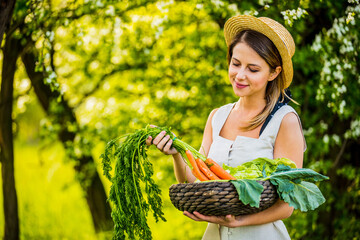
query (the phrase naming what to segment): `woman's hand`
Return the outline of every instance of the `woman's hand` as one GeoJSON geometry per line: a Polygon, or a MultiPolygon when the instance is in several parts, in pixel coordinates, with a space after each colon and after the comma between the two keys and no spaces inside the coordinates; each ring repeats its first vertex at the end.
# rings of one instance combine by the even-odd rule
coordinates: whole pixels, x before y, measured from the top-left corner
{"type": "Polygon", "coordinates": [[[243,217],[239,216],[235,217],[234,215],[218,216],[209,216],[203,215],[198,212],[194,212],[192,213],[185,211],[184,210],[183,214],[188,217],[196,221],[204,221],[217,224],[231,228],[236,227],[242,226],[242,223],[243,217]]]}
{"type": "MultiPolygon", "coordinates": [[[[165,131],[163,131],[159,133],[153,140],[151,136],[150,136],[146,139],[146,143],[149,147],[152,143],[153,144],[161,151],[165,154],[168,155],[173,155],[178,153],[178,151],[173,147],[172,146],[173,140],[169,138],[171,137],[168,135],[167,135],[165,131]]],[[[156,127],[153,125],[151,125],[151,127],[156,127]]]]}

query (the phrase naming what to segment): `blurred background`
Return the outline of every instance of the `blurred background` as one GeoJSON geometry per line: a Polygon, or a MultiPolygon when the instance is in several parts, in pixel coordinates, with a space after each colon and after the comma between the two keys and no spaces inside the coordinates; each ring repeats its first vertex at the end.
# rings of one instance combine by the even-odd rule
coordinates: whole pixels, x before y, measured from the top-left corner
{"type": "MultiPolygon", "coordinates": [[[[330,180],[318,185],[328,201],[316,210],[304,213],[297,211],[285,222],[292,239],[360,239],[360,169],[360,60],[360,0],[308,0],[286,1],[275,0],[233,1],[218,0],[188,1],[172,0],[168,1],[56,0],[1,0],[1,20],[8,16],[1,46],[0,138],[2,178],[2,193],[0,197],[0,236],[5,239],[112,239],[111,205],[106,201],[110,185],[102,173],[100,156],[108,140],[151,124],[171,127],[175,134],[194,147],[199,148],[205,123],[211,110],[227,103],[237,101],[227,78],[226,47],[223,35],[223,25],[229,17],[240,14],[270,17],[285,25],[294,37],[297,49],[293,58],[294,80],[290,87],[293,97],[300,105],[292,105],[300,115],[307,143],[304,166],[329,176],[330,180]]],[[[162,189],[166,222],[157,222],[149,216],[149,222],[154,240],[171,239],[200,239],[207,224],[191,221],[172,206],[168,196],[168,188],[176,182],[172,169],[172,159],[151,147],[148,152],[155,169],[154,180],[162,189]]]]}

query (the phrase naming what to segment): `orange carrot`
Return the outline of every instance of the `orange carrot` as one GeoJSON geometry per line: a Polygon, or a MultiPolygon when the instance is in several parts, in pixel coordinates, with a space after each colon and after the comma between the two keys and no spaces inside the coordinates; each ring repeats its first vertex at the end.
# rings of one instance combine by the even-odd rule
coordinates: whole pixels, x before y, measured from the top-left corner
{"type": "Polygon", "coordinates": [[[185,152],[190,163],[192,167],[193,167],[192,172],[196,178],[200,180],[201,181],[205,181],[209,180],[200,170],[197,165],[194,157],[190,150],[186,150],[185,152]]]}
{"type": "Polygon", "coordinates": [[[222,167],[213,160],[209,158],[208,157],[205,161],[206,165],[210,168],[211,171],[217,175],[220,179],[229,180],[235,180],[237,179],[223,169],[222,167]]]}
{"type": "Polygon", "coordinates": [[[192,169],[192,172],[195,177],[201,181],[208,181],[209,179],[200,171],[199,173],[195,173],[194,169],[192,169]],[[198,175],[199,174],[201,175],[198,175]]]}
{"type": "Polygon", "coordinates": [[[205,163],[204,161],[198,158],[197,160],[196,158],[196,162],[198,166],[198,167],[203,174],[208,178],[210,179],[208,180],[220,180],[220,178],[214,173],[213,173],[205,163]]]}

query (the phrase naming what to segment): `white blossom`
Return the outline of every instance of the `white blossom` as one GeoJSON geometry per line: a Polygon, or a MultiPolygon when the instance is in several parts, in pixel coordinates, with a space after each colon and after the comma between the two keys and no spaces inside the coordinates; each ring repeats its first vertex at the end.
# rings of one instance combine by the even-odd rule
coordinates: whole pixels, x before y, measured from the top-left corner
{"type": "Polygon", "coordinates": [[[300,8],[283,11],[281,13],[287,25],[293,26],[292,25],[294,20],[300,19],[303,15],[307,14],[307,12],[306,10],[299,7],[300,8]]]}

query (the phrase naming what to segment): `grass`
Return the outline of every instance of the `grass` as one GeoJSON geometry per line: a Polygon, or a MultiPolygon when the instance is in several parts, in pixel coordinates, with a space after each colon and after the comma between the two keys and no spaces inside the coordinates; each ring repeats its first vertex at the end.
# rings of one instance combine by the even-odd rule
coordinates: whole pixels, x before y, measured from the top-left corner
{"type": "MultiPolygon", "coordinates": [[[[71,162],[65,160],[64,151],[60,143],[55,143],[45,149],[40,149],[39,145],[31,145],[19,143],[15,143],[15,175],[19,209],[20,229],[21,239],[35,239],[40,240],[45,239],[58,240],[89,239],[87,240],[107,239],[111,239],[111,234],[107,233],[99,234],[95,233],[87,204],[79,184],[75,179],[75,173],[71,162]]],[[[154,165],[156,177],[162,189],[163,195],[165,217],[168,221],[155,223],[153,218],[149,216],[149,224],[152,231],[154,240],[169,239],[169,240],[184,239],[200,239],[206,227],[206,223],[198,223],[193,221],[182,215],[182,213],[173,207],[168,196],[168,189],[171,184],[175,183],[175,179],[169,180],[169,171],[171,168],[171,162],[168,157],[162,156],[156,160],[159,164],[154,165]]],[[[4,226],[3,208],[0,208],[0,225],[4,226]]],[[[99,145],[95,150],[94,156],[99,156],[103,147],[99,145]]],[[[107,191],[109,187],[109,182],[102,177],[104,183],[107,191]]],[[[0,228],[0,237],[4,236],[4,227],[0,228]]],[[[0,195],[0,204],[2,205],[2,195],[0,195]]],[[[100,167],[99,169],[100,176],[102,174],[100,167]]]]}

